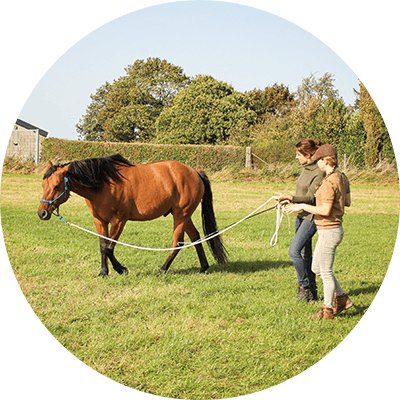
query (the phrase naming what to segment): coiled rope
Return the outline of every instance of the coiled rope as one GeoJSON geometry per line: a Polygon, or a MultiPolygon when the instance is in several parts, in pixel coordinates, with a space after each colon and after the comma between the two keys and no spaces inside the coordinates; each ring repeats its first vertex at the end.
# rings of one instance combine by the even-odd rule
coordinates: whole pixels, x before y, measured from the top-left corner
{"type": "MultiPolygon", "coordinates": [[[[256,213],[272,200],[276,200],[276,197],[273,196],[245,217],[220,231],[215,232],[206,236],[202,239],[189,243],[179,243],[179,247],[169,248],[152,248],[133,245],[112,239],[89,230],[67,221],[59,214],[58,209],[56,216],[65,223],[71,226],[93,235],[124,246],[141,250],[156,251],[171,251],[191,247],[207,241],[226,232],[236,226],[255,215],[256,213]]],[[[283,201],[276,206],[269,208],[266,212],[276,207],[276,230],[270,241],[270,246],[273,247],[276,245],[279,231],[285,211],[285,205],[288,201],[283,201]]]]}

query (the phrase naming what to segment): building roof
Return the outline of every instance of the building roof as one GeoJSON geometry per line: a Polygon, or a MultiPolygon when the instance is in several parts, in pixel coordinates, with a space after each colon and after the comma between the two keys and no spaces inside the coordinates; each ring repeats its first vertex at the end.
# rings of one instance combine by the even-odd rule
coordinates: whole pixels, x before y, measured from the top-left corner
{"type": "Polygon", "coordinates": [[[48,132],[37,127],[24,121],[20,119],[17,119],[16,124],[26,129],[31,130],[39,130],[39,134],[47,138],[48,132]]]}

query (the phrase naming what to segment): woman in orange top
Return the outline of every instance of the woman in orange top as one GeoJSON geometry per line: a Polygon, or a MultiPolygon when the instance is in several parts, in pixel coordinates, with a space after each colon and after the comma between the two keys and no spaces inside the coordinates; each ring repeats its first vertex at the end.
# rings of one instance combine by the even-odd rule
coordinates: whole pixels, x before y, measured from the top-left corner
{"type": "Polygon", "coordinates": [[[312,159],[318,162],[318,167],[327,174],[317,189],[315,196],[316,198],[316,206],[305,204],[295,204],[287,206],[288,213],[298,212],[303,210],[314,214],[318,232],[318,240],[315,247],[313,258],[312,269],[314,273],[322,278],[324,290],[324,304],[312,318],[319,319],[333,319],[336,314],[351,307],[353,303],[343,291],[335,277],[332,270],[336,249],[342,240],[343,234],[342,218],[344,214],[344,210],[345,206],[349,207],[351,202],[349,181],[345,175],[337,170],[337,152],[334,146],[327,144],[321,146],[316,152],[312,159]]]}

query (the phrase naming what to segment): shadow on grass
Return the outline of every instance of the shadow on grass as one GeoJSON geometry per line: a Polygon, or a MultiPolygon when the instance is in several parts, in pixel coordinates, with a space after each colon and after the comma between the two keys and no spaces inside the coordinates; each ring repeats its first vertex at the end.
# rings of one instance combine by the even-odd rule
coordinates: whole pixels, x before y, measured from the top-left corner
{"type": "MultiPolygon", "coordinates": [[[[365,304],[357,303],[357,300],[353,300],[355,304],[348,310],[344,313],[342,313],[348,316],[348,317],[360,315],[364,315],[373,300],[367,304],[365,304]]],[[[355,297],[361,294],[376,294],[380,288],[380,286],[376,285],[371,285],[373,286],[364,287],[348,291],[347,295],[348,294],[350,298],[353,296],[355,297]]]]}
{"type": "Polygon", "coordinates": [[[352,296],[357,296],[361,294],[377,293],[380,288],[380,286],[374,285],[370,286],[368,286],[356,289],[350,290],[346,293],[351,297],[352,296]]]}
{"type": "MultiPolygon", "coordinates": [[[[253,272],[261,271],[265,271],[282,268],[287,268],[293,265],[290,261],[270,261],[266,260],[264,261],[253,261],[249,262],[243,261],[238,261],[229,263],[226,265],[211,265],[207,272],[208,275],[215,273],[232,273],[245,274],[253,272]]],[[[170,274],[191,275],[199,272],[199,268],[190,268],[174,270],[172,264],[171,269],[172,270],[167,273],[170,274]]]]}

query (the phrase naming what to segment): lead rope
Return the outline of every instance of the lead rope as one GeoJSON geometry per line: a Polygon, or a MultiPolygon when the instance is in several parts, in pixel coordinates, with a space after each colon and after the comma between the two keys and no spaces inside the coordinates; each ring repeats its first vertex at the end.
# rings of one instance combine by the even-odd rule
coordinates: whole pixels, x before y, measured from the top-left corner
{"type": "MultiPolygon", "coordinates": [[[[76,228],[93,235],[121,245],[141,250],[158,251],[169,251],[181,249],[191,247],[207,241],[213,239],[213,238],[222,234],[236,226],[252,216],[272,200],[276,200],[276,197],[273,196],[249,214],[240,220],[224,229],[221,231],[217,231],[213,233],[208,235],[204,238],[187,244],[182,243],[182,245],[174,248],[153,248],[137,246],[112,239],[89,230],[67,221],[60,215],[57,208],[57,214],[55,214],[58,218],[68,225],[76,228]]],[[[273,247],[276,245],[278,237],[278,232],[280,228],[285,210],[284,203],[288,203],[285,201],[278,204],[276,208],[277,209],[276,226],[276,230],[270,242],[270,246],[273,247]]]]}
{"type": "MultiPolygon", "coordinates": [[[[274,247],[276,244],[278,239],[278,235],[285,212],[285,205],[290,202],[286,200],[277,205],[276,220],[276,229],[274,234],[271,239],[270,244],[271,247],[274,247]]],[[[289,227],[289,235],[290,233],[290,218],[288,213],[287,212],[289,227]]]]}

